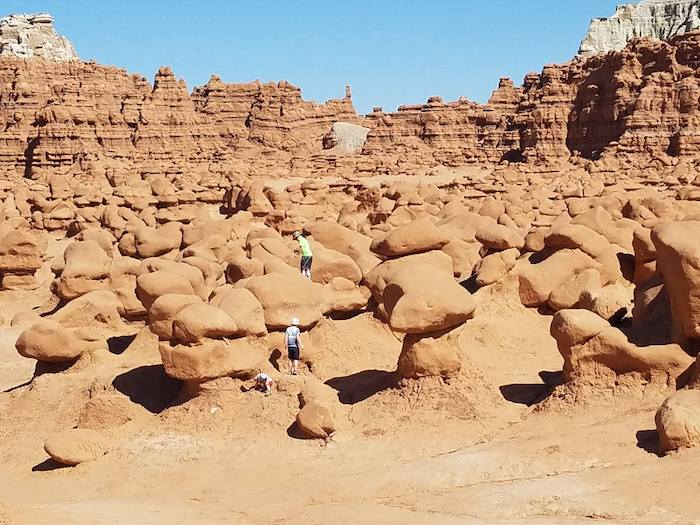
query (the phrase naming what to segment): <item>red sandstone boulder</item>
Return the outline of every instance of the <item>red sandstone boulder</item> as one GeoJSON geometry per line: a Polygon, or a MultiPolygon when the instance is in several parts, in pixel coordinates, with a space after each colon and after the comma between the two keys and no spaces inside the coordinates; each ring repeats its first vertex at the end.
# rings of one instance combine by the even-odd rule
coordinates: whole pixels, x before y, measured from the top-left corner
{"type": "Polygon", "coordinates": [[[336,428],[335,416],[330,406],[322,401],[317,399],[313,399],[304,405],[296,417],[296,424],[300,431],[307,437],[321,439],[326,438],[335,432],[336,428]]]}
{"type": "Polygon", "coordinates": [[[327,310],[328,306],[325,302],[323,290],[321,286],[295,272],[290,274],[273,273],[258,277],[252,277],[245,283],[244,287],[252,292],[263,307],[266,327],[270,330],[277,330],[286,328],[293,318],[299,318],[301,328],[308,328],[316,324],[327,310]]]}
{"type": "Polygon", "coordinates": [[[449,242],[449,238],[428,218],[421,218],[399,227],[385,236],[375,239],[370,247],[373,252],[385,257],[392,258],[434,250],[438,250],[449,242]]]}
{"type": "Polygon", "coordinates": [[[698,250],[697,240],[700,233],[700,221],[681,222],[660,224],[650,234],[657,251],[657,268],[663,277],[666,289],[669,296],[674,326],[677,336],[682,339],[700,339],[700,250],[698,250]]]}
{"type": "Polygon", "coordinates": [[[70,362],[78,358],[84,350],[82,342],[73,333],[56,321],[49,319],[42,319],[21,333],[15,344],[17,350],[21,356],[44,362],[70,362]]]}
{"type": "Polygon", "coordinates": [[[263,336],[267,334],[263,307],[253,293],[249,289],[241,288],[226,287],[217,292],[211,300],[211,305],[219,308],[225,312],[235,320],[237,328],[236,335],[241,336],[263,336]]]}
{"type": "Polygon", "coordinates": [[[444,252],[437,250],[411,255],[383,262],[368,273],[364,279],[373,296],[378,302],[382,302],[384,290],[388,282],[392,280],[395,275],[405,269],[411,269],[418,265],[428,265],[436,275],[442,274],[452,279],[454,273],[452,263],[452,258],[444,252]]]}
{"type": "Polygon", "coordinates": [[[170,340],[173,336],[173,322],[179,311],[192,304],[201,304],[202,302],[200,298],[193,294],[187,294],[167,293],[156,298],[151,305],[148,311],[148,318],[151,331],[155,334],[162,340],[170,340]]]}
{"type": "Polygon", "coordinates": [[[112,260],[100,246],[97,242],[90,240],[74,242],[67,246],[64,253],[65,265],[61,274],[55,285],[56,294],[63,299],[71,300],[91,291],[108,288],[109,284],[109,278],[112,260]]]}
{"type": "Polygon", "coordinates": [[[89,461],[94,460],[106,454],[110,446],[110,442],[104,435],[97,431],[89,429],[70,429],[65,431],[58,433],[48,438],[45,443],[44,448],[47,454],[54,460],[62,465],[73,466],[89,461]]]}
{"type": "Polygon", "coordinates": [[[430,265],[417,265],[396,273],[387,284],[383,293],[383,305],[392,329],[406,333],[422,333],[438,331],[460,325],[472,317],[477,305],[469,292],[453,280],[451,276],[436,274],[430,265]]]}
{"type": "Polygon", "coordinates": [[[173,322],[173,340],[187,344],[196,343],[206,338],[215,339],[226,337],[232,337],[237,331],[236,323],[226,312],[214,306],[202,303],[193,303],[185,307],[177,313],[173,322]]]}
{"type": "Polygon", "coordinates": [[[700,390],[680,390],[666,399],[658,410],[655,417],[660,449],[664,452],[693,447],[700,444],[700,390]]]}
{"type": "Polygon", "coordinates": [[[176,294],[195,295],[192,285],[189,279],[182,275],[168,270],[160,270],[155,272],[140,275],[137,279],[136,295],[147,310],[150,309],[156,299],[167,294],[176,294]]]}
{"type": "Polygon", "coordinates": [[[653,345],[639,347],[632,343],[622,331],[609,325],[604,319],[586,310],[563,310],[554,315],[550,331],[564,360],[564,380],[569,381],[581,378],[589,380],[604,377],[610,377],[635,372],[640,374],[648,381],[656,379],[666,382],[674,383],[691,365],[693,361],[677,344],[653,345]]]}
{"type": "Polygon", "coordinates": [[[144,228],[140,228],[134,231],[135,245],[138,254],[141,258],[158,257],[179,250],[182,242],[182,234],[181,225],[176,222],[171,222],[157,229],[144,228]]]}
{"type": "Polygon", "coordinates": [[[249,337],[222,341],[218,340],[205,339],[193,345],[180,345],[172,346],[166,342],[161,342],[159,347],[164,368],[168,375],[176,379],[199,382],[227,376],[248,378],[254,375],[267,355],[267,345],[264,339],[249,337]]]}

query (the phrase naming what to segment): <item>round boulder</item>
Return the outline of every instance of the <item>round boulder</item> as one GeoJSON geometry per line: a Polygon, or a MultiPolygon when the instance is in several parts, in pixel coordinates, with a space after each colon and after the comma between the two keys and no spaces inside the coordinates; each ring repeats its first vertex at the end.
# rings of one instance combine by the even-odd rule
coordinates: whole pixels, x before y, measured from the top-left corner
{"type": "Polygon", "coordinates": [[[99,432],[91,429],[71,429],[56,434],[50,437],[45,443],[44,448],[47,454],[58,463],[69,466],[74,466],[84,462],[96,459],[104,455],[107,451],[109,447],[109,440],[99,432]]]}
{"type": "Polygon", "coordinates": [[[692,447],[700,443],[700,390],[680,390],[665,400],[657,412],[655,418],[660,447],[663,452],[692,447]]]}

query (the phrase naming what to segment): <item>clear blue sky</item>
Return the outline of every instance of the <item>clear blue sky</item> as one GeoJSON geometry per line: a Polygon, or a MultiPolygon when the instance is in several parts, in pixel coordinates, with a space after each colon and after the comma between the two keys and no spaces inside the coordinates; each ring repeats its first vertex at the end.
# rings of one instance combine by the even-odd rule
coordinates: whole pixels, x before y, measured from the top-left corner
{"type": "Polygon", "coordinates": [[[227,82],[262,81],[286,79],[301,87],[304,98],[321,101],[344,96],[344,84],[351,84],[357,111],[368,112],[375,105],[391,111],[401,104],[421,103],[434,94],[451,101],[461,96],[485,103],[501,76],[509,76],[519,84],[528,71],[538,71],[546,64],[566,61],[574,55],[592,17],[612,15],[616,0],[441,0],[425,1],[399,0],[71,0],[1,0],[2,13],[48,11],[54,15],[58,30],[72,40],[82,58],[120,66],[151,79],[160,65],[171,65],[179,78],[185,78],[189,88],[205,83],[214,72],[227,82]]]}

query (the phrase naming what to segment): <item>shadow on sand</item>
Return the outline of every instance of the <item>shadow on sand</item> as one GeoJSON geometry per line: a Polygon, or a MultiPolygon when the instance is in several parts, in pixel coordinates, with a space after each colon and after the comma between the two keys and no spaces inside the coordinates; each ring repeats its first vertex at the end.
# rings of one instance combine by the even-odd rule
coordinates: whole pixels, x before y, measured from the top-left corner
{"type": "Polygon", "coordinates": [[[348,376],[338,377],[326,381],[326,384],[338,391],[338,397],[341,403],[346,404],[354,404],[363,401],[381,391],[395,387],[398,381],[398,375],[394,372],[379,370],[365,370],[348,376]]]}
{"type": "Polygon", "coordinates": [[[181,390],[183,385],[181,381],[171,378],[166,374],[162,365],[147,365],[138,367],[117,376],[113,381],[113,386],[120,392],[128,397],[131,401],[144,407],[152,413],[157,414],[171,406],[181,390]]]}

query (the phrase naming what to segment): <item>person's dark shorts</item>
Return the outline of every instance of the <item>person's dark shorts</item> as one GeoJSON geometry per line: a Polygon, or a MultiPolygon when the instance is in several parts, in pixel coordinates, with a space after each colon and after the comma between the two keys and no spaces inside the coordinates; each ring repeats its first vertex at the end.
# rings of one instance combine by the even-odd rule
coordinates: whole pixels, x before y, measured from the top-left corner
{"type": "Polygon", "coordinates": [[[302,256],[301,261],[300,267],[302,272],[311,270],[313,256],[302,256]]]}
{"type": "Polygon", "coordinates": [[[300,352],[298,347],[290,346],[288,348],[288,358],[291,360],[299,360],[300,356],[300,352]]]}

